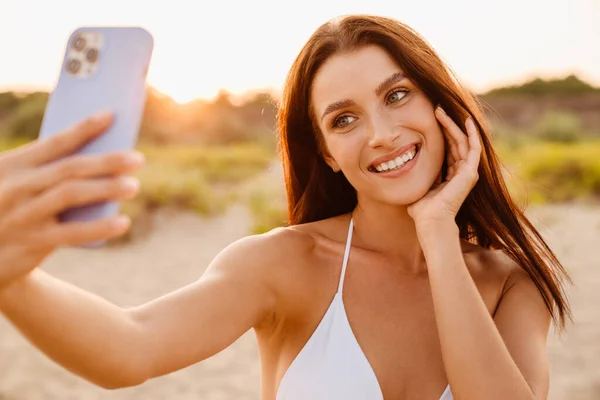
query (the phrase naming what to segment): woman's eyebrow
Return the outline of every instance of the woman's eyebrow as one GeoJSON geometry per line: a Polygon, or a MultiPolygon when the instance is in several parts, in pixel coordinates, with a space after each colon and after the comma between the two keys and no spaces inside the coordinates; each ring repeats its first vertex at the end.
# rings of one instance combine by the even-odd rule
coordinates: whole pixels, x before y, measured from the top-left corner
{"type": "Polygon", "coordinates": [[[326,115],[333,112],[343,108],[349,107],[355,105],[355,102],[349,99],[345,99],[329,104],[322,115],[321,120],[322,121],[326,115]]]}
{"type": "Polygon", "coordinates": [[[401,72],[396,72],[386,79],[376,88],[375,92],[377,96],[381,96],[381,94],[390,88],[390,87],[406,78],[405,74],[401,72]]]}
{"type": "MultiPolygon", "coordinates": [[[[387,78],[376,88],[375,92],[377,96],[381,96],[381,94],[390,88],[390,87],[406,78],[406,75],[402,72],[396,72],[387,78]]],[[[345,99],[343,100],[337,101],[327,106],[324,112],[321,117],[321,122],[326,115],[333,112],[343,108],[349,107],[355,105],[355,102],[349,99],[345,99]]]]}

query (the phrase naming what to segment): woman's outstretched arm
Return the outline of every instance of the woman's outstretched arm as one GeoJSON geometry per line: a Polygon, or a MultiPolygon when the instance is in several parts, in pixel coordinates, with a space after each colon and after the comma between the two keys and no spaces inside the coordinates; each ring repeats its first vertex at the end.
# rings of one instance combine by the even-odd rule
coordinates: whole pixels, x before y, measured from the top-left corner
{"type": "Polygon", "coordinates": [[[79,288],[57,279],[38,269],[0,290],[0,310],[29,341],[57,363],[74,373],[102,387],[115,388],[137,385],[151,378],[165,374],[203,360],[217,353],[231,344],[249,329],[269,322],[275,300],[268,273],[269,238],[263,235],[244,238],[232,244],[217,256],[197,282],[138,307],[124,309],[79,288]]]}

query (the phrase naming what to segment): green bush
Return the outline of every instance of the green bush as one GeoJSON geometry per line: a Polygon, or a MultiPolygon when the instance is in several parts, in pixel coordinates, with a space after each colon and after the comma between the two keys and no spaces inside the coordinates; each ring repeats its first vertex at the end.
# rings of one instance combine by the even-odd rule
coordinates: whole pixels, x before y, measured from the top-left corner
{"type": "Polygon", "coordinates": [[[571,113],[562,111],[551,111],[542,116],[535,129],[535,136],[542,140],[553,142],[572,143],[580,140],[581,130],[581,121],[577,116],[571,113]]]}
{"type": "Polygon", "coordinates": [[[11,92],[4,92],[0,94],[0,116],[7,114],[13,111],[17,107],[19,103],[19,99],[15,93],[11,92]]]}
{"type": "Polygon", "coordinates": [[[199,169],[209,183],[236,183],[247,179],[255,175],[268,166],[274,155],[274,149],[261,145],[248,143],[231,146],[139,146],[140,150],[144,152],[150,162],[164,163],[170,165],[174,165],[183,170],[192,169],[199,169]]]}
{"type": "Polygon", "coordinates": [[[253,217],[253,223],[252,232],[255,234],[265,233],[275,228],[287,225],[287,211],[285,202],[281,201],[274,191],[264,188],[256,188],[258,189],[251,193],[248,199],[248,205],[253,217]]]}
{"type": "Polygon", "coordinates": [[[600,198],[600,141],[584,141],[574,144],[539,142],[531,142],[514,152],[507,146],[497,146],[502,160],[512,172],[509,178],[509,186],[514,187],[524,185],[529,199],[535,202],[560,202],[588,198],[600,198]]]}
{"type": "Polygon", "coordinates": [[[551,159],[543,159],[537,160],[528,167],[527,174],[530,180],[535,186],[540,195],[547,200],[552,201],[569,201],[589,196],[600,197],[600,162],[596,160],[576,158],[569,157],[561,160],[551,159]]]}
{"type": "Polygon", "coordinates": [[[216,210],[217,204],[214,200],[212,192],[201,171],[197,169],[181,169],[169,164],[154,163],[146,166],[135,174],[139,179],[141,184],[141,191],[136,200],[144,205],[145,210],[169,205],[194,210],[202,214],[209,214],[216,210]]]}
{"type": "Polygon", "coordinates": [[[9,116],[8,121],[8,139],[20,139],[33,140],[38,137],[42,122],[49,94],[41,92],[36,92],[28,95],[21,100],[18,106],[9,116]]]}
{"type": "Polygon", "coordinates": [[[145,144],[137,147],[146,155],[147,164],[134,175],[140,180],[141,190],[137,197],[123,204],[123,212],[130,215],[135,225],[147,223],[147,217],[152,210],[161,207],[174,207],[192,210],[204,215],[212,215],[224,211],[233,202],[237,200],[238,184],[260,172],[267,166],[272,158],[272,151],[255,145],[242,145],[222,147],[187,146],[157,146],[145,144]]]}
{"type": "Polygon", "coordinates": [[[484,94],[490,96],[512,94],[533,96],[562,95],[578,95],[590,93],[598,93],[600,89],[592,86],[575,75],[569,75],[563,78],[546,80],[540,78],[536,78],[519,85],[514,85],[496,88],[484,94]]]}

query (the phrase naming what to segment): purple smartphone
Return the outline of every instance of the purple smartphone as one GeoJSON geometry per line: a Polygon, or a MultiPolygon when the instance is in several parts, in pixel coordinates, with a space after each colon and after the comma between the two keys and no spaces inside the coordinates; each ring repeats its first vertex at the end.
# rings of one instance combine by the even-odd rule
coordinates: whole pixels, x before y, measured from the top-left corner
{"type": "MultiPolygon", "coordinates": [[[[146,98],[146,76],[153,48],[153,37],[145,30],[138,27],[82,27],[73,32],[68,41],[57,84],[50,96],[45,112],[39,138],[43,139],[64,130],[97,112],[102,110],[111,111],[115,117],[112,126],[103,134],[77,151],[76,154],[94,154],[133,149],[136,143],[146,98]]],[[[58,216],[61,221],[83,221],[116,215],[119,211],[119,202],[114,201],[87,205],[69,210],[58,216]]],[[[97,247],[103,245],[104,241],[87,244],[82,247],[97,247]]]]}

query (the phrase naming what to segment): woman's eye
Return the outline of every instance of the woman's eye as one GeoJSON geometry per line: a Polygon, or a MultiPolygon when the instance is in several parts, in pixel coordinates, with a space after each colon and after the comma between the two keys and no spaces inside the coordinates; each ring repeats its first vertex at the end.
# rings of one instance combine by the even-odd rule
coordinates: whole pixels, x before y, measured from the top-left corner
{"type": "Polygon", "coordinates": [[[408,93],[408,89],[397,89],[390,93],[387,98],[387,103],[390,104],[400,100],[405,97],[408,93]]]}
{"type": "Polygon", "coordinates": [[[353,122],[354,117],[353,117],[349,115],[343,115],[335,119],[332,126],[335,128],[343,128],[350,124],[352,122],[353,122]]]}

